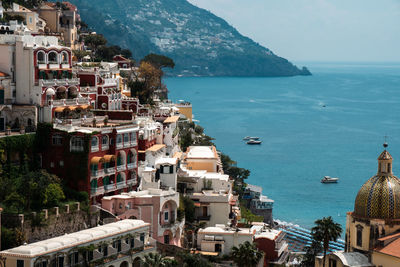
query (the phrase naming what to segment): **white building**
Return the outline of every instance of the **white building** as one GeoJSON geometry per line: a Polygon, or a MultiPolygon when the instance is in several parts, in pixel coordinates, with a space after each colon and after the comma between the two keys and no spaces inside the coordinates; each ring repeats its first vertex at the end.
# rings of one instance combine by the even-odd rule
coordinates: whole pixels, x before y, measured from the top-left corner
{"type": "Polygon", "coordinates": [[[97,266],[118,266],[122,267],[137,266],[143,256],[148,253],[156,251],[155,241],[149,237],[149,230],[150,224],[146,223],[141,220],[123,220],[118,222],[108,224],[61,236],[21,246],[0,252],[0,256],[6,258],[5,266],[13,267],[60,266],[79,266],[85,264],[97,266]]]}

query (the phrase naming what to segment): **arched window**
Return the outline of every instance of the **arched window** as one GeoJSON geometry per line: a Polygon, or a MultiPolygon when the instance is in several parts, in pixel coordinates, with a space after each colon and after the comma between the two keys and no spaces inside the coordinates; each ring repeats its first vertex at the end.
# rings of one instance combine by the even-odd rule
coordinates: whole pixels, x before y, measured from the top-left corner
{"type": "Polygon", "coordinates": [[[51,51],[48,55],[48,62],[51,64],[57,64],[58,62],[58,56],[57,52],[53,51],[51,51]]]}
{"type": "Polygon", "coordinates": [[[357,229],[356,242],[357,246],[362,247],[362,237],[363,227],[361,225],[357,225],[356,227],[357,229]]]}
{"type": "Polygon", "coordinates": [[[134,144],[136,144],[137,140],[136,136],[136,132],[131,132],[130,135],[130,141],[131,145],[134,144]]]}
{"type": "Polygon", "coordinates": [[[118,134],[116,139],[116,143],[117,147],[122,147],[122,135],[120,134],[118,134]]]}
{"type": "Polygon", "coordinates": [[[41,51],[37,52],[37,64],[45,64],[46,62],[45,57],[45,53],[44,51],[41,51]]]}
{"type": "Polygon", "coordinates": [[[64,50],[61,54],[61,63],[64,64],[69,64],[69,57],[67,52],[65,51],[64,50]]]}
{"type": "Polygon", "coordinates": [[[70,151],[73,152],[82,152],[84,149],[84,141],[82,137],[77,137],[75,136],[71,138],[70,145],[70,151]]]}
{"type": "Polygon", "coordinates": [[[98,138],[95,136],[93,136],[91,140],[91,150],[92,152],[100,150],[99,149],[99,145],[98,138]]]}
{"type": "Polygon", "coordinates": [[[109,148],[109,139],[108,135],[103,135],[102,138],[102,150],[105,150],[109,148]]]}

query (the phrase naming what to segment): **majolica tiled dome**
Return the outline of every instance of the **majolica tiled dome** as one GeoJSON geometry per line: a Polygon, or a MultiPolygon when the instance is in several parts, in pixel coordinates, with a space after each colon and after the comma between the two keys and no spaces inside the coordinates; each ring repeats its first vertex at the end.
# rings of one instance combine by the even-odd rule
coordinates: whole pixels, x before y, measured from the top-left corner
{"type": "Polygon", "coordinates": [[[378,158],[378,173],[367,181],[364,184],[359,191],[355,200],[354,215],[365,218],[388,219],[400,219],[400,181],[392,172],[392,158],[389,152],[385,149],[378,158]]]}

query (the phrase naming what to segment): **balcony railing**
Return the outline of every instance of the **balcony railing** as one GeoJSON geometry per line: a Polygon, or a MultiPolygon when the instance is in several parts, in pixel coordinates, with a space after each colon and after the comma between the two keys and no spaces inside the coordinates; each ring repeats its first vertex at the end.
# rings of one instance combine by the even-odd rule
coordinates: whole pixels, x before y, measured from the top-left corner
{"type": "Polygon", "coordinates": [[[116,185],[118,190],[119,189],[126,187],[126,185],[125,181],[120,181],[122,182],[118,182],[116,185]]]}
{"type": "Polygon", "coordinates": [[[123,147],[123,143],[121,142],[119,143],[117,143],[116,146],[118,148],[122,148],[123,147]]]}
{"type": "Polygon", "coordinates": [[[55,106],[53,107],[62,106],[72,105],[89,104],[90,102],[90,98],[81,97],[81,98],[68,99],[52,100],[49,101],[49,104],[55,106]]]}
{"type": "Polygon", "coordinates": [[[128,185],[136,184],[137,182],[137,180],[135,179],[131,179],[127,180],[127,182],[128,185]]]}
{"type": "Polygon", "coordinates": [[[127,169],[133,169],[137,167],[137,166],[136,162],[132,163],[128,163],[127,165],[127,169]]]}
{"type": "Polygon", "coordinates": [[[104,175],[104,170],[102,169],[100,170],[92,170],[91,173],[91,177],[94,178],[100,177],[104,175]]]}
{"type": "Polygon", "coordinates": [[[110,191],[115,190],[115,184],[107,184],[109,185],[104,185],[105,192],[106,191],[110,191]]]}
{"type": "Polygon", "coordinates": [[[115,167],[111,167],[106,169],[105,169],[107,174],[115,174],[116,170],[115,172],[115,167]]]}
{"type": "Polygon", "coordinates": [[[98,145],[96,146],[91,146],[91,152],[95,152],[99,151],[99,146],[98,145]]]}
{"type": "Polygon", "coordinates": [[[126,170],[126,165],[118,165],[117,168],[118,171],[122,171],[126,170]]]}
{"type": "Polygon", "coordinates": [[[105,191],[103,186],[95,188],[91,188],[91,193],[92,197],[93,195],[95,196],[103,194],[104,192],[105,191]]]}
{"type": "Polygon", "coordinates": [[[73,78],[69,79],[65,78],[67,79],[53,79],[45,80],[41,79],[39,80],[39,84],[41,87],[45,86],[62,86],[75,85],[79,85],[80,83],[80,79],[78,78],[73,78]]]}

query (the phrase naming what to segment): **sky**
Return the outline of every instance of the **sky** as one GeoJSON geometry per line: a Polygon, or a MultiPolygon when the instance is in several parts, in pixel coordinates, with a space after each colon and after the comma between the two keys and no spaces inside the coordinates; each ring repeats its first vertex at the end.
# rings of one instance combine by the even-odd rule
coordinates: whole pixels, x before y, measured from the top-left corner
{"type": "Polygon", "coordinates": [[[268,48],[278,55],[294,61],[331,61],[354,62],[400,62],[400,0],[187,0],[192,4],[210,11],[224,19],[241,33],[268,48]]]}

